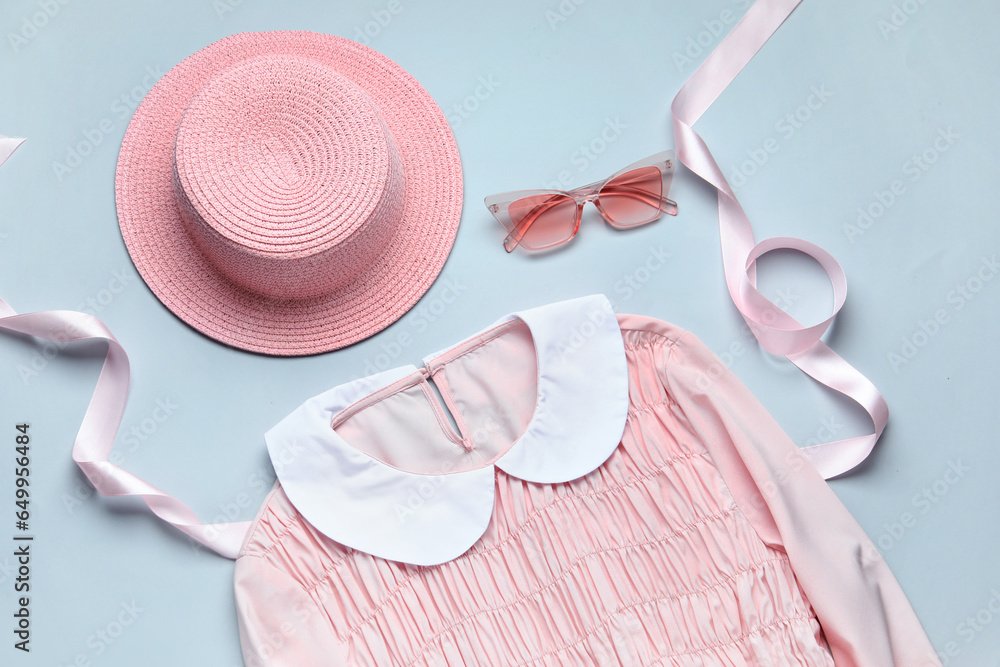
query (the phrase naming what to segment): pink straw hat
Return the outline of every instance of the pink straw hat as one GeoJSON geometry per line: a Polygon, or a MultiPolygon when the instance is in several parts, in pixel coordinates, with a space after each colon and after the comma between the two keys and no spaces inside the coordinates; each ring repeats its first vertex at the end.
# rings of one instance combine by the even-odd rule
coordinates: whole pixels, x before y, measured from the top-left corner
{"type": "Polygon", "coordinates": [[[462,204],[462,175],[459,155],[449,124],[429,94],[396,63],[367,47],[339,37],[308,32],[238,33],[204,48],[170,70],[145,97],[127,129],[117,166],[116,200],[123,238],[136,268],[157,297],[182,320],[208,336],[237,348],[276,355],[304,355],[336,349],[373,335],[399,318],[426,292],[443,267],[458,229],[462,204]]]}

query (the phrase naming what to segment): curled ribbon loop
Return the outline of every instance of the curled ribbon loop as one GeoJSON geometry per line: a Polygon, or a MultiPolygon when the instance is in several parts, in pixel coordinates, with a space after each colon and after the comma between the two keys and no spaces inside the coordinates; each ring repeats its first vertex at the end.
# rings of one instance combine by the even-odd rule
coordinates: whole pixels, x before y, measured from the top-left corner
{"type": "Polygon", "coordinates": [[[692,129],[695,123],[742,70],[802,0],[758,0],[678,92],[671,106],[676,151],[680,161],[718,191],[720,230],[724,271],[728,289],[734,303],[762,347],[772,353],[784,355],[812,378],[858,402],[868,413],[874,425],[875,433],[807,447],[802,450],[824,477],[830,478],[854,468],[869,455],[888,421],[888,409],[884,399],[872,383],[820,340],[846,299],[846,278],[840,264],[822,248],[800,239],[779,236],[756,244],[749,220],[703,139],[692,129]],[[756,262],[763,254],[778,249],[792,249],[812,257],[826,272],[834,288],[834,310],[829,317],[816,325],[803,326],[760,293],[756,287],[756,262]]]}
{"type": "Polygon", "coordinates": [[[846,278],[842,268],[828,252],[812,243],[799,239],[787,237],[775,237],[756,243],[747,256],[744,270],[740,278],[738,304],[745,305],[740,310],[752,331],[765,349],[773,354],[788,355],[803,351],[818,343],[845,302],[847,289],[846,278]],[[834,309],[830,316],[818,324],[807,327],[803,326],[761,294],[755,287],[754,272],[757,259],[769,252],[780,249],[794,249],[815,259],[826,272],[832,283],[834,292],[834,309]]]}

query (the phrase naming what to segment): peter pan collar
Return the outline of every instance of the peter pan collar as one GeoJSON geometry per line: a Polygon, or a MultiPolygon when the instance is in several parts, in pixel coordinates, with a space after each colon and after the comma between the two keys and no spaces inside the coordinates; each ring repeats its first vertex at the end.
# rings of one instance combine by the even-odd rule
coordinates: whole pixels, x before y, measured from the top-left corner
{"type": "MultiPolygon", "coordinates": [[[[350,445],[330,426],[337,415],[357,401],[421,371],[411,364],[341,385],[307,401],[264,435],[278,479],[292,504],[319,531],[345,546],[390,560],[419,565],[436,565],[456,558],[473,546],[487,529],[494,509],[495,468],[526,481],[544,484],[568,482],[589,473],[604,463],[621,441],[628,410],[628,376],[622,335],[609,301],[601,294],[511,313],[467,341],[516,318],[527,326],[535,347],[537,368],[537,399],[534,412],[522,436],[497,460],[478,468],[450,474],[411,473],[389,465],[350,445]]],[[[424,358],[425,369],[447,354],[449,349],[424,358]]]]}

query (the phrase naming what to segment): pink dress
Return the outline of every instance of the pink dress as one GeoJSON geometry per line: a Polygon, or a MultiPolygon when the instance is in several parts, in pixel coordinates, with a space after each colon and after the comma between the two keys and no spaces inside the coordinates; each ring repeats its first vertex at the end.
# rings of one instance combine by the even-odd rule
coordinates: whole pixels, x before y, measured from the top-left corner
{"type": "Polygon", "coordinates": [[[266,436],[279,481],[259,512],[236,564],[235,581],[241,640],[247,666],[400,665],[760,665],[915,666],[940,664],[910,605],[880,554],[824,481],[755,398],[695,336],[663,321],[629,315],[613,316],[604,297],[589,297],[515,314],[424,363],[336,388],[310,401],[266,436]]]}

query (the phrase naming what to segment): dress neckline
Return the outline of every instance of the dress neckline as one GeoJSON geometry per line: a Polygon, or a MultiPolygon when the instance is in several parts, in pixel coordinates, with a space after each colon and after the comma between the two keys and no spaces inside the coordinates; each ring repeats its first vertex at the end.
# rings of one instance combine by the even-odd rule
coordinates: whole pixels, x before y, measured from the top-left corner
{"type": "Polygon", "coordinates": [[[494,505],[495,469],[529,482],[546,484],[566,482],[585,475],[603,464],[620,442],[628,412],[628,374],[622,335],[609,301],[599,294],[513,313],[458,344],[424,358],[422,368],[407,365],[342,385],[310,399],[264,435],[278,479],[292,503],[320,532],[345,545],[386,559],[421,565],[433,565],[453,559],[471,547],[488,527],[494,505]],[[487,339],[501,334],[517,323],[527,325],[534,348],[537,372],[535,408],[521,436],[491,460],[465,470],[454,466],[434,472],[407,470],[387,463],[348,443],[333,427],[351,413],[413,385],[487,339]]]}

